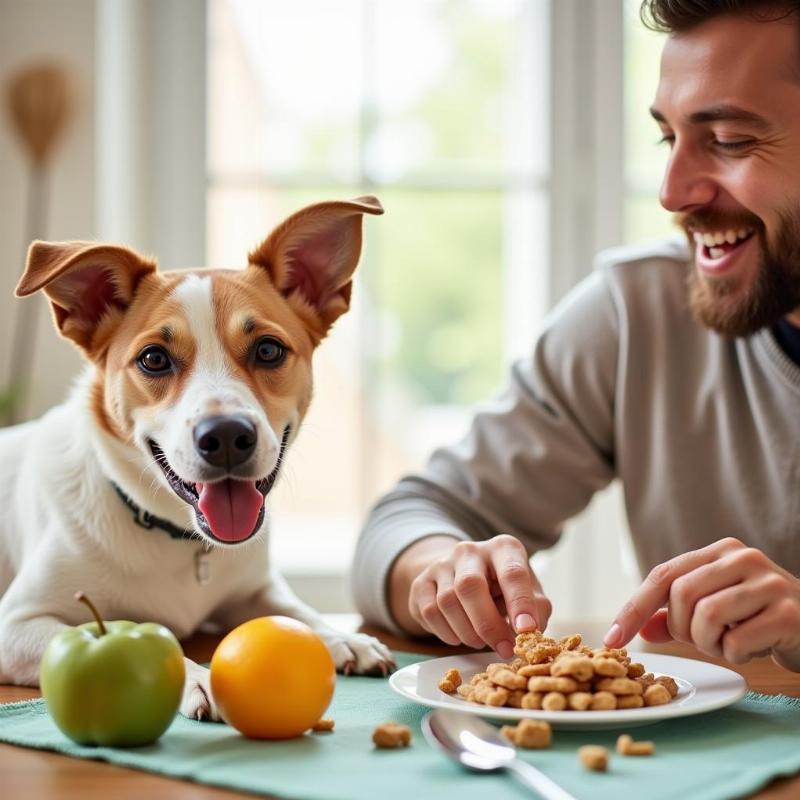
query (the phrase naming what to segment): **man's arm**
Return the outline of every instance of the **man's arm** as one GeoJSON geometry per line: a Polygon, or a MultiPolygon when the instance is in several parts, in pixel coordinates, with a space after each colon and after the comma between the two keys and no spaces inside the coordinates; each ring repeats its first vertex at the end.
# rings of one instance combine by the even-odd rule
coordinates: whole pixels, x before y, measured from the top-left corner
{"type": "Polygon", "coordinates": [[[550,611],[527,561],[530,554],[557,541],[563,522],[584,508],[594,494],[614,477],[614,397],[619,341],[617,310],[604,276],[595,272],[555,311],[530,357],[514,364],[507,391],[475,415],[469,434],[459,444],[435,451],[423,472],[405,478],[375,505],[358,542],[353,569],[354,592],[358,609],[367,620],[402,633],[425,629],[446,641],[497,644],[513,633],[504,621],[501,639],[496,615],[515,614],[520,597],[534,623],[543,624],[550,611]],[[458,542],[415,544],[435,533],[458,542]]]}

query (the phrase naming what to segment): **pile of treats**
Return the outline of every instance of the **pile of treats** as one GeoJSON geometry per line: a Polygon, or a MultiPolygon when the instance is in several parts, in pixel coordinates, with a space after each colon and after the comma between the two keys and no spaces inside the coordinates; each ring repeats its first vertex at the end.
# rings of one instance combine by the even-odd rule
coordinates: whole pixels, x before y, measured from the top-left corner
{"type": "Polygon", "coordinates": [[[674,678],[646,673],[643,665],[632,661],[625,649],[592,649],[582,644],[582,637],[578,634],[555,640],[537,632],[517,634],[514,652],[517,658],[511,662],[491,663],[464,685],[457,669],[449,670],[439,683],[439,688],[446,693],[457,693],[465,700],[492,706],[551,711],[575,710],[580,711],[626,709],[668,704],[679,690],[674,678]]]}

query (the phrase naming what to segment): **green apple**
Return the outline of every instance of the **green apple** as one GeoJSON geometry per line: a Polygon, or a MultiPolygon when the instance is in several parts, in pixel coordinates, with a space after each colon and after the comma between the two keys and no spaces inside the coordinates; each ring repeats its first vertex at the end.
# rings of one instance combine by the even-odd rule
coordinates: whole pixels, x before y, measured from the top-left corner
{"type": "Polygon", "coordinates": [[[103,622],[92,603],[80,591],[75,597],[90,607],[96,621],[66,629],[53,637],[46,649],[40,665],[40,686],[52,718],[63,733],[79,744],[130,747],[152,743],[162,735],[172,721],[180,703],[185,677],[185,670],[182,650],[175,636],[164,626],[154,623],[137,624],[129,621],[103,622]]]}

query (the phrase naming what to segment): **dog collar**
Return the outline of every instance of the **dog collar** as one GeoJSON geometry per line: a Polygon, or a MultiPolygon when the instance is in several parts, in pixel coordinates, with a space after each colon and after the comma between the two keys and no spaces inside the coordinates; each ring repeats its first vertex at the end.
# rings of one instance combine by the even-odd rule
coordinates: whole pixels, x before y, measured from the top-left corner
{"type": "Polygon", "coordinates": [[[133,513],[135,523],[141,527],[148,529],[157,528],[165,532],[173,539],[187,539],[198,538],[197,534],[192,530],[186,530],[178,527],[167,520],[157,517],[151,514],[137,505],[117,484],[112,481],[112,485],[120,498],[133,513]]]}

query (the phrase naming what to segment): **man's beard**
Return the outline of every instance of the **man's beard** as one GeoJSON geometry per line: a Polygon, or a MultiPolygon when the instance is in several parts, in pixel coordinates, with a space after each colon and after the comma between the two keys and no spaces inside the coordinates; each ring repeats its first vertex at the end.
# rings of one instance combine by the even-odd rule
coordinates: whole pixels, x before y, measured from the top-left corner
{"type": "Polygon", "coordinates": [[[800,307],[800,206],[787,213],[779,213],[780,226],[774,247],[768,245],[764,225],[759,218],[749,214],[727,215],[711,212],[700,212],[680,216],[678,222],[688,235],[693,253],[696,245],[692,237],[693,231],[752,228],[759,241],[759,260],[752,286],[742,287],[742,277],[711,279],[702,277],[696,266],[691,270],[688,280],[690,302],[693,313],[701,323],[726,337],[745,337],[774,324],[780,319],[800,307]]]}

